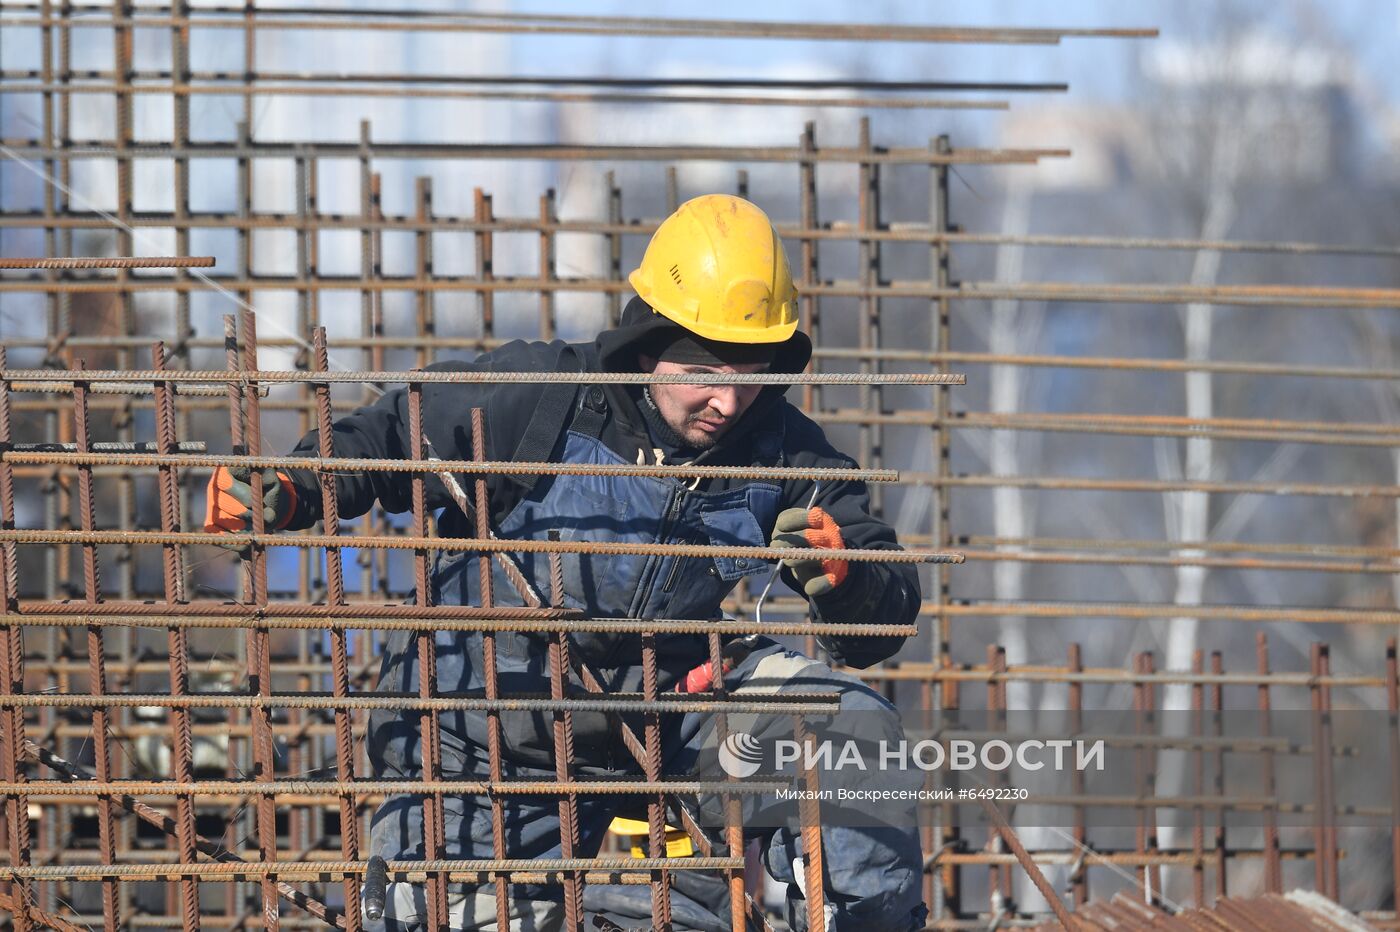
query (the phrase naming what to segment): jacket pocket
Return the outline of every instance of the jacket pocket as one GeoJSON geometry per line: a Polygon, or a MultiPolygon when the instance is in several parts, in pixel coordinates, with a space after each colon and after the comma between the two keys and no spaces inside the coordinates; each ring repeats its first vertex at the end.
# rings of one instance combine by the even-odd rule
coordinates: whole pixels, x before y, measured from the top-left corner
{"type": "MultiPolygon", "coordinates": [[[[757,496],[749,495],[734,504],[701,510],[700,517],[712,545],[728,547],[761,547],[767,545],[767,538],[759,517],[750,507],[750,502],[757,496]]],[[[721,579],[732,582],[744,576],[760,573],[770,565],[766,561],[750,557],[714,557],[714,563],[721,579]]],[[[773,518],[769,515],[766,519],[771,526],[773,518]]]]}

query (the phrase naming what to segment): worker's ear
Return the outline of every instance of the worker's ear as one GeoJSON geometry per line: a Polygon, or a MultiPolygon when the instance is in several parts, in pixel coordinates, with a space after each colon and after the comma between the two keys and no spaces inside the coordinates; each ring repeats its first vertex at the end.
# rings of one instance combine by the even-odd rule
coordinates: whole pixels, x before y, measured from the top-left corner
{"type": "Polygon", "coordinates": [[[638,354],[638,361],[639,369],[643,372],[650,373],[654,371],[658,361],[657,359],[644,354],[638,354]]]}

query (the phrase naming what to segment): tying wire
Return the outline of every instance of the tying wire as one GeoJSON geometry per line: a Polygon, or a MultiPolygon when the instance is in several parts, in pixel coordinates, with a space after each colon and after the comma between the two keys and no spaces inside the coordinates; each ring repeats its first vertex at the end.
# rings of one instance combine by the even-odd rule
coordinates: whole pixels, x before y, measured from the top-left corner
{"type": "MultiPolygon", "coordinates": [[[[763,606],[782,566],[782,560],[774,562],[764,587],[755,605],[755,622],[762,624],[762,614],[763,606]]],[[[814,507],[820,488],[820,480],[815,480],[813,486],[813,490],[806,507],[808,512],[814,507]]]]}

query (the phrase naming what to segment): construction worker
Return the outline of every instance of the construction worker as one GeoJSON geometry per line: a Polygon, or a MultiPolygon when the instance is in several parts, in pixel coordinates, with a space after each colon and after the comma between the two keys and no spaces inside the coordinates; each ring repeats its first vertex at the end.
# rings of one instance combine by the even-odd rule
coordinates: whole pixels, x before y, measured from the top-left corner
{"type": "MultiPolygon", "coordinates": [[[[488,476],[491,530],[502,539],[630,542],[792,547],[781,578],[807,599],[814,620],[844,623],[911,624],[921,603],[918,577],[909,564],[810,559],[806,547],[898,549],[894,530],[871,514],[863,482],[724,478],[682,480],[610,475],[488,476]]],[[[436,363],[432,371],[723,373],[799,373],[811,358],[811,341],[797,329],[796,296],[783,246],[765,213],[744,198],[708,194],[685,203],[659,226],[629,282],[636,291],[618,325],[589,344],[511,342],[468,363],[436,363]]],[[[829,444],[819,427],[785,400],[783,385],[717,384],[582,385],[532,382],[423,385],[421,423],[431,455],[444,459],[471,458],[471,409],[484,409],[487,459],[595,464],[699,464],[741,466],[852,467],[856,464],[829,444]]],[[[563,592],[552,593],[546,554],[518,553],[492,558],[494,605],[525,605],[519,583],[542,605],[558,602],[596,617],[715,619],[722,600],[742,577],[763,583],[770,564],[746,559],[568,554],[563,559],[563,592]]],[[[824,820],[826,929],[873,931],[919,929],[927,914],[921,895],[922,858],[912,803],[885,820],[824,820]]],[[[738,695],[834,691],[860,739],[903,736],[895,708],[858,680],[762,637],[746,639],[723,680],[738,695]]],[[[743,798],[746,833],[762,838],[765,868],[787,888],[789,923],[806,929],[804,853],[794,805],[756,796],[743,798]]],[[[333,423],[335,456],[412,459],[407,393],[401,388],[333,423]]],[[[661,715],[665,774],[722,780],[713,715],[661,715]]],[[[418,712],[373,712],[367,745],[378,779],[413,779],[422,775],[418,712]]],[[[608,691],[642,691],[641,640],[635,635],[574,633],[569,644],[573,661],[591,667],[608,691]]],[[[502,713],[505,778],[554,780],[552,721],[547,714],[502,713]]],[[[512,795],[504,802],[508,858],[560,857],[557,801],[553,797],[512,795]]],[[[574,712],[576,775],[639,775],[643,771],[622,744],[615,715],[574,712]]],[[[479,780],[489,774],[485,712],[441,713],[442,777],[479,780]]],[[[268,528],[304,529],[320,518],[319,478],[310,471],[267,472],[263,506],[268,528]]],[[[501,693],[548,693],[547,647],[539,634],[505,633],[496,638],[501,693]]],[[[421,796],[388,798],[373,818],[372,849],[389,860],[423,858],[421,796]]],[[[656,637],[660,690],[696,691],[711,688],[705,636],[673,634],[656,637]]],[[[409,475],[378,471],[336,476],[341,517],[361,516],[377,502],[390,513],[411,509],[409,475]]],[[[469,795],[446,800],[446,858],[492,858],[490,801],[469,795]]],[[[437,689],[450,695],[484,688],[481,634],[437,632],[437,689]]],[[[440,553],[431,574],[432,604],[480,605],[478,554],[440,553]]],[[[426,497],[444,537],[475,537],[466,476],[429,476],[426,497]]],[[[210,481],[207,527],[245,531],[252,499],[248,476],[220,469],[210,481]]],[[[512,929],[556,929],[562,920],[561,888],[512,886],[512,929]]],[[[418,656],[413,632],[394,631],[387,638],[378,689],[417,694],[418,656]]],[[[497,928],[493,886],[455,889],[451,903],[453,929],[497,928]]],[[[822,637],[834,660],[862,668],[894,655],[901,637],[822,637]]],[[[385,916],[387,929],[422,928],[427,920],[423,888],[392,883],[385,916]]],[[[578,798],[582,852],[595,853],[616,810],[617,798],[578,798]]],[[[730,715],[732,729],[792,737],[792,716],[730,715]]],[[[918,786],[917,776],[872,776],[879,786],[918,786]]],[[[315,432],[303,437],[293,454],[317,455],[315,432]]],[[[696,812],[721,813],[717,800],[700,800],[696,812]]]]}

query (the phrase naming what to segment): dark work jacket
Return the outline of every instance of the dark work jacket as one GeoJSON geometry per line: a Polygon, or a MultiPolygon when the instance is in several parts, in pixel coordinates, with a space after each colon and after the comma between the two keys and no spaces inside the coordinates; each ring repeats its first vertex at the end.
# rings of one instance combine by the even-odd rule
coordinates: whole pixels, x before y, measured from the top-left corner
{"type": "MultiPolygon", "coordinates": [[[[778,511],[809,504],[811,480],[705,479],[697,483],[634,477],[538,477],[487,475],[492,530],[500,537],[543,539],[549,530],[561,531],[564,539],[763,546],[771,535],[778,511]]],[[[653,462],[652,448],[635,385],[565,386],[558,383],[425,384],[422,389],[422,423],[431,454],[442,459],[470,459],[472,407],[484,409],[486,458],[506,461],[532,455],[558,462],[653,462]],[[538,437],[540,424],[557,427],[543,448],[538,437]]],[[[719,618],[721,599],[747,574],[761,586],[770,564],[726,558],[618,557],[567,555],[563,603],[598,617],[719,618]]],[[[784,386],[766,387],[737,423],[702,458],[706,465],[852,467],[854,462],[831,447],[818,427],[783,398],[784,386]]],[[[592,344],[512,342],[469,363],[437,363],[431,371],[637,371],[637,357],[668,324],[635,299],[619,328],[605,332],[592,344]]],[[[811,600],[810,614],[817,621],[910,624],[921,599],[917,575],[911,564],[851,563],[846,582],[826,596],[811,600]]],[[[401,388],[335,422],[333,440],[336,457],[411,458],[407,391],[401,388]]],[[[838,522],[848,548],[898,549],[892,528],[871,516],[864,483],[823,481],[816,502],[838,522]]],[[[571,636],[574,651],[597,668],[610,690],[640,690],[640,639],[633,635],[581,633],[571,636]]],[[[367,472],[336,477],[341,517],[358,517],[376,502],[396,513],[412,507],[408,473],[367,472]]],[[[533,636],[505,634],[499,638],[502,692],[531,692],[547,686],[544,645],[533,636]]],[[[438,688],[444,692],[470,692],[480,688],[479,636],[438,632],[438,688]]],[[[477,555],[442,553],[434,564],[433,600],[444,605],[479,603],[477,555]]],[[[656,639],[663,691],[709,656],[703,635],[670,635],[656,639]]],[[[409,632],[390,637],[379,689],[416,692],[416,652],[409,632]]],[[[822,642],[837,660],[864,667],[893,655],[903,639],[887,637],[825,637],[822,642]]],[[[522,762],[540,763],[549,753],[547,717],[521,715],[515,726],[506,723],[506,744],[522,762]]],[[[441,476],[428,476],[425,483],[427,508],[443,508],[438,527],[442,537],[475,537],[473,521],[462,513],[441,476]]],[[[484,745],[484,720],[475,714],[443,719],[445,754],[461,739],[464,769],[472,770],[470,745],[484,745]]],[[[307,527],[320,516],[320,489],[314,473],[293,471],[299,501],[291,528],[307,527]]],[[[801,372],[810,356],[810,345],[800,333],[774,359],[774,371],[801,372]]],[[[550,599],[546,557],[516,554],[514,559],[539,596],[550,599]]],[[[493,590],[495,604],[523,604],[497,565],[493,590]]],[[[605,735],[607,725],[574,715],[582,748],[595,724],[605,735]]],[[[416,715],[391,730],[415,744],[416,715]]],[[[404,746],[390,768],[412,770],[415,755],[404,746]]],[[[314,431],[299,443],[294,454],[314,455],[318,447],[314,431]]],[[[475,476],[458,474],[457,485],[470,494],[475,476]]]]}

